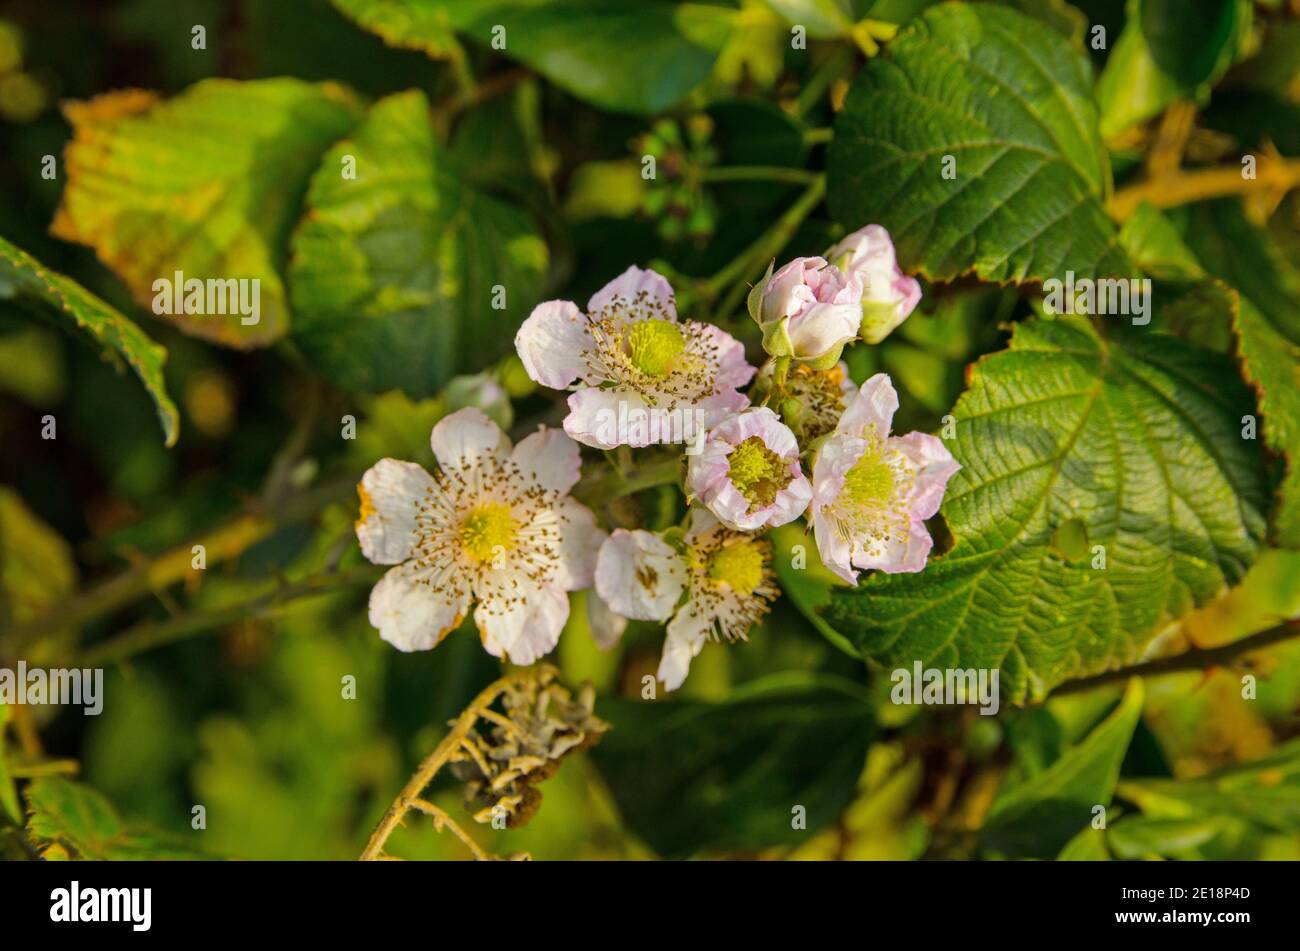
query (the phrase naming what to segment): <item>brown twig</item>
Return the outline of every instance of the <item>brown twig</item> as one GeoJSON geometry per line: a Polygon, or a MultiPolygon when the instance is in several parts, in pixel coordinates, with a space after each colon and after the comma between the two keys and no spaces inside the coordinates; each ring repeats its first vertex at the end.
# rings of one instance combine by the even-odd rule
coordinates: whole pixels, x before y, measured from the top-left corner
{"type": "Polygon", "coordinates": [[[361,861],[371,861],[386,858],[383,848],[392,833],[412,809],[434,816],[436,825],[445,825],[481,860],[489,857],[445,812],[423,799],[422,794],[438,772],[462,745],[470,731],[486,709],[503,693],[512,686],[537,676],[537,670],[525,668],[507,674],[484,689],[464,710],[453,724],[449,732],[422,763],[403,788],[380,821],[360,856],[361,861]]]}
{"type": "Polygon", "coordinates": [[[1051,692],[1052,697],[1082,692],[1137,676],[1155,676],[1227,665],[1241,656],[1300,636],[1300,620],[1289,620],[1276,626],[1242,639],[1212,648],[1194,649],[1178,654],[1104,672],[1088,677],[1066,682],[1051,692]]]}

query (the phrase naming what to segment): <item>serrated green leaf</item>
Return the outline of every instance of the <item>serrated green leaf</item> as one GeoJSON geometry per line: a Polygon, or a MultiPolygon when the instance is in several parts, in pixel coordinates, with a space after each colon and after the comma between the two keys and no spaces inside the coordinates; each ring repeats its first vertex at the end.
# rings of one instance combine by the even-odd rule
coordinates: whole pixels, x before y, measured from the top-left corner
{"type": "Polygon", "coordinates": [[[291,321],[280,271],[289,227],[297,220],[301,193],[322,152],[355,124],[360,106],[351,93],[336,84],[277,79],[242,82],[214,78],[199,83],[174,99],[159,102],[153,94],[136,90],[114,93],[64,107],[75,134],[66,154],[67,185],[52,230],[57,236],[94,247],[102,261],[124,281],[140,304],[153,310],[158,279],[173,281],[178,270],[186,280],[237,279],[259,280],[259,312],[256,323],[244,323],[242,314],[173,315],[166,317],[186,332],[237,348],[263,346],[286,334],[291,321]]]}
{"type": "Polygon", "coordinates": [[[1057,683],[1134,661],[1161,625],[1216,596],[1241,577],[1256,556],[1265,523],[1260,510],[1265,493],[1257,444],[1240,438],[1240,418],[1253,404],[1227,359],[1171,337],[1119,326],[1103,339],[1086,320],[1073,317],[1017,324],[1009,349],[985,358],[971,369],[969,387],[953,409],[957,436],[948,445],[962,468],[950,481],[941,511],[956,542],[919,574],[877,575],[853,589],[834,590],[826,618],[864,654],[891,668],[921,660],[931,666],[1001,668],[1002,696],[1013,702],[1042,697],[1057,683]],[[1050,543],[1059,525],[1073,518],[1082,521],[1095,547],[1083,561],[1069,561],[1050,543]]]}
{"type": "Polygon", "coordinates": [[[614,726],[593,753],[628,825],[663,857],[680,857],[705,849],[757,848],[805,840],[809,833],[836,820],[855,795],[855,780],[861,772],[874,729],[870,708],[851,683],[839,688],[823,677],[752,684],[724,703],[659,700],[643,702],[612,700],[602,702],[601,715],[614,726]],[[806,831],[792,824],[796,805],[804,808],[806,831]]]}
{"type": "Polygon", "coordinates": [[[648,0],[633,5],[620,0],[481,0],[472,4],[450,0],[332,0],[337,8],[364,28],[378,34],[390,45],[421,50],[436,58],[461,57],[457,35],[525,63],[563,89],[602,108],[620,112],[655,113],[673,106],[707,77],[736,12],[723,7],[648,0]]]}
{"type": "Polygon", "coordinates": [[[1132,678],[1116,709],[1080,743],[1069,749],[1052,765],[1001,796],[994,804],[981,832],[982,842],[997,851],[1016,856],[1050,857],[1062,849],[1083,823],[1091,823],[1095,806],[1108,807],[1114,794],[1122,762],[1142,710],[1144,691],[1140,678],[1132,678]]]}
{"type": "Polygon", "coordinates": [[[144,385],[155,405],[167,446],[173,445],[177,439],[179,422],[177,409],[166,391],[162,370],[167,354],[164,348],[150,339],[139,327],[119,312],[66,276],[47,269],[27,253],[0,238],[0,301],[37,313],[66,328],[71,325],[111,355],[123,359],[144,385]]]}
{"type": "Polygon", "coordinates": [[[1241,295],[1234,323],[1245,376],[1258,393],[1263,435],[1270,448],[1287,458],[1287,472],[1279,488],[1272,526],[1273,539],[1282,547],[1300,548],[1300,275],[1264,233],[1249,223],[1234,202],[1222,201],[1196,206],[1189,225],[1187,240],[1205,267],[1233,287],[1241,295]]]}
{"type": "Polygon", "coordinates": [[[90,787],[59,777],[34,779],[25,789],[28,811],[27,832],[33,843],[39,847],[47,858],[97,860],[203,859],[208,857],[184,846],[172,843],[155,836],[138,834],[128,830],[109,801],[101,794],[90,787]]]}
{"type": "Polygon", "coordinates": [[[424,93],[412,90],[377,102],[353,137],[330,150],[310,186],[307,217],[294,237],[289,279],[297,320],[294,339],[319,370],[342,388],[370,392],[397,388],[416,398],[437,392],[456,372],[479,370],[508,350],[520,320],[536,302],[548,264],[548,249],[524,212],[463,184],[435,138],[424,93]],[[356,178],[341,175],[343,157],[355,157],[356,178]]]}
{"type": "Polygon", "coordinates": [[[829,203],[836,219],[848,229],[876,221],[891,231],[903,269],[944,281],[972,271],[983,280],[1018,283],[1064,277],[1068,269],[1080,276],[1127,273],[1128,264],[1101,202],[1110,190],[1109,167],[1098,136],[1087,61],[1065,39],[1015,10],[983,4],[942,4],[908,26],[889,46],[886,56],[871,60],[859,75],[837,120],[829,155],[829,203]],[[953,160],[954,177],[944,177],[945,159],[953,160]]]}

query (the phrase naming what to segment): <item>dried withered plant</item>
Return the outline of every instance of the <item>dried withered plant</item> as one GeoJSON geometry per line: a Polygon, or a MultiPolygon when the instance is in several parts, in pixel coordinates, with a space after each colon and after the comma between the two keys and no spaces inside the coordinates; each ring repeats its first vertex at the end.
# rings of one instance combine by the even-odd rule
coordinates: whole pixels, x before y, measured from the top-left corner
{"type": "Polygon", "coordinates": [[[535,785],[552,775],[565,755],[595,744],[609,725],[593,715],[594,691],[590,684],[583,685],[576,698],[559,682],[557,669],[545,664],[514,670],[485,688],[452,723],[448,734],[421,764],[383,816],[360,857],[362,861],[395,859],[383,850],[390,835],[412,810],[430,816],[437,831],[451,830],[479,861],[497,858],[487,852],[443,810],[422,795],[442,767],[449,764],[455,776],[465,782],[466,805],[478,807],[472,818],[483,824],[502,819],[509,829],[525,824],[539,808],[542,795],[535,785]]]}

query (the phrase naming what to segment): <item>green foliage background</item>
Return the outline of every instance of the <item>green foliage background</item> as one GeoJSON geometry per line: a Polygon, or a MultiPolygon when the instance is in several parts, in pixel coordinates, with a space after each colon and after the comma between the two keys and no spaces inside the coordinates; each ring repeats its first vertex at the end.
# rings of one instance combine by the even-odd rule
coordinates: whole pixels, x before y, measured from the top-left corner
{"type": "MultiPolygon", "coordinates": [[[[895,0],[550,0],[121,0],[15,1],[0,18],[0,662],[106,667],[105,713],[0,706],[0,852],[11,858],[354,858],[401,784],[459,711],[500,670],[468,625],[427,654],[396,654],[366,623],[365,596],[375,577],[352,538],[356,477],[382,455],[430,463],[428,429],[489,380],[510,396],[490,411],[520,431],[563,417],[559,396],[536,391],[510,356],[514,328],[540,299],[585,297],[633,262],[671,276],[684,315],[717,322],[762,354],[742,298],[770,260],[815,253],[868,221],[891,230],[903,268],[926,282],[922,307],[883,344],[846,352],[854,380],[887,370],[903,395],[897,429],[936,431],[952,416],[960,471],[932,528],[941,542],[927,571],[839,587],[819,565],[789,569],[800,529],[774,532],[783,598],[746,645],[705,647],[679,695],[646,702],[641,683],[655,668],[663,630],[636,622],[612,652],[595,649],[580,602],[553,658],[567,682],[593,681],[610,733],[545,783],[542,811],[521,830],[473,830],[488,850],[547,858],[1300,858],[1300,644],[1284,624],[1300,612],[1300,25],[1294,3],[1206,0],[1204,20],[1161,0],[1019,0],[982,4],[895,0]],[[1156,312],[1146,328],[1043,313],[1040,283],[1066,272],[1154,279],[1156,312]],[[889,670],[919,660],[931,666],[998,666],[1004,679],[1001,714],[891,704],[889,670]],[[262,279],[261,323],[151,315],[152,280],[173,273],[262,279]],[[1194,658],[1161,675],[1086,679],[1160,656],[1194,658]],[[1234,653],[1232,643],[1270,629],[1271,646],[1234,653]],[[193,541],[208,547],[208,569],[189,570],[193,541]],[[1259,439],[1241,439],[1244,416],[1257,418],[1259,439]],[[1089,564],[1095,544],[1109,552],[1104,572],[1089,564]]],[[[601,514],[609,524],[669,525],[681,516],[679,493],[664,485],[625,495],[601,514]]],[[[465,858],[457,841],[413,822],[392,845],[405,857],[465,858]]],[[[432,798],[468,821],[449,779],[432,798]]]]}

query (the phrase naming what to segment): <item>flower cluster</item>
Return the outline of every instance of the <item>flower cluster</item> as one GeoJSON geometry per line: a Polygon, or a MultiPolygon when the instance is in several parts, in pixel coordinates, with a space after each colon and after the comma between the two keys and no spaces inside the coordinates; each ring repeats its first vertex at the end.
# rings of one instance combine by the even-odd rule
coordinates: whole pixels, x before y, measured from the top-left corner
{"type": "Polygon", "coordinates": [[[357,533],[367,558],[392,567],[371,593],[370,619],[383,638],[402,650],[431,649],[472,611],[486,650],[517,664],[531,664],[552,650],[569,618],[569,591],[595,587],[587,599],[589,624],[602,648],[617,641],[629,619],[667,624],[659,677],[669,690],[679,687],[706,640],[744,640],[779,594],[765,530],[807,518],[823,563],[850,585],[863,569],[913,573],[924,568],[932,543],[923,521],[935,514],[957,464],[939,439],[920,433],[890,435],[898,397],[885,373],[854,386],[840,357],[845,345],[858,338],[876,344],[908,317],[920,299],[920,286],[900,271],[888,233],[872,224],[841,240],[822,257],[799,258],[769,272],[749,295],[749,312],[761,330],[768,361],[760,372],[748,362],[742,344],[715,325],[678,319],[675,296],[665,277],[633,266],[594,295],[583,312],[573,301],[545,301],[524,321],[514,341],[519,358],[533,382],[569,392],[562,432],[542,427],[513,447],[501,429],[476,408],[460,409],[435,425],[431,443],[440,471],[433,477],[416,464],[383,459],[362,478],[357,533]],[[581,465],[579,444],[598,449],[686,444],[687,519],[666,531],[602,529],[591,509],[571,497],[581,465]]]}

